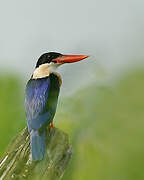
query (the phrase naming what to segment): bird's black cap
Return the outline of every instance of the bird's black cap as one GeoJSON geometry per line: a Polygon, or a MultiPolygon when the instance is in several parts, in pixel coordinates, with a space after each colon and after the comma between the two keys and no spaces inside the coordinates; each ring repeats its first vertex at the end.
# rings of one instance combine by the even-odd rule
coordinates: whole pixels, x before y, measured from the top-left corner
{"type": "Polygon", "coordinates": [[[49,63],[54,59],[58,58],[58,57],[62,56],[62,54],[55,52],[47,52],[49,53],[45,53],[40,56],[37,62],[36,67],[36,68],[43,64],[48,63],[49,63]]]}

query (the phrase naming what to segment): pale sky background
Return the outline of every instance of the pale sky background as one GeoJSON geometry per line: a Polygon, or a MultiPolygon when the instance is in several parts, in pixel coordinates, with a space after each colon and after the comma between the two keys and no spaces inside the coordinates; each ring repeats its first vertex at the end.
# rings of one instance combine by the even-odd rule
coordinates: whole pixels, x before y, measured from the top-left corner
{"type": "Polygon", "coordinates": [[[38,58],[43,52],[54,51],[67,54],[87,54],[91,56],[90,58],[82,62],[70,65],[64,65],[60,70],[64,80],[63,92],[75,90],[83,86],[87,85],[87,83],[92,82],[95,77],[97,67],[101,68],[111,76],[115,76],[121,69],[133,64],[144,61],[144,0],[60,0],[15,0],[0,0],[0,70],[13,70],[16,72],[20,72],[25,79],[28,79],[32,72],[38,58]]]}

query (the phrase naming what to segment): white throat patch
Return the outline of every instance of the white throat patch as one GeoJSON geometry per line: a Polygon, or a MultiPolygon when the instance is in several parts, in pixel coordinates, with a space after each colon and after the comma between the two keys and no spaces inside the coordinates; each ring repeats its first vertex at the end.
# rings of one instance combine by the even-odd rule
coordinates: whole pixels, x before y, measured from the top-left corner
{"type": "Polygon", "coordinates": [[[48,63],[40,65],[39,67],[35,69],[33,74],[32,79],[36,79],[45,77],[50,75],[50,73],[55,72],[57,68],[60,64],[58,64],[51,62],[52,63],[48,63]]]}

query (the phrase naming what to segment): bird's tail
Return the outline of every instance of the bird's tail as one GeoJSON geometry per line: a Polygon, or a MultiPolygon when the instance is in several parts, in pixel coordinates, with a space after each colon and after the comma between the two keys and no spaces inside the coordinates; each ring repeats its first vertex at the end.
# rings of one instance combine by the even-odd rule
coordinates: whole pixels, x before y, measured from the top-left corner
{"type": "Polygon", "coordinates": [[[30,134],[31,148],[32,156],[32,160],[36,161],[41,160],[45,157],[44,156],[46,148],[46,135],[44,131],[40,136],[38,132],[39,131],[33,130],[32,130],[30,134]]]}

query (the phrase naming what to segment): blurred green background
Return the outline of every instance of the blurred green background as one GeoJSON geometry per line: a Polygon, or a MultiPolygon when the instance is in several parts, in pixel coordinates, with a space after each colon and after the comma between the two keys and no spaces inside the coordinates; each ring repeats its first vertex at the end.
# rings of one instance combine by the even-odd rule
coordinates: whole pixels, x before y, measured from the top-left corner
{"type": "MultiPolygon", "coordinates": [[[[73,156],[62,180],[90,180],[94,179],[107,180],[144,180],[144,174],[143,170],[144,164],[144,116],[144,69],[137,68],[139,69],[132,69],[115,81],[110,83],[103,84],[99,84],[94,83],[82,89],[68,97],[60,97],[55,118],[55,126],[68,133],[73,147],[73,156]]],[[[6,147],[11,140],[20,130],[26,126],[25,114],[23,105],[24,97],[24,83],[18,76],[10,74],[4,75],[1,74],[0,79],[0,116],[1,120],[0,127],[0,156],[2,155],[6,147]]]]}

